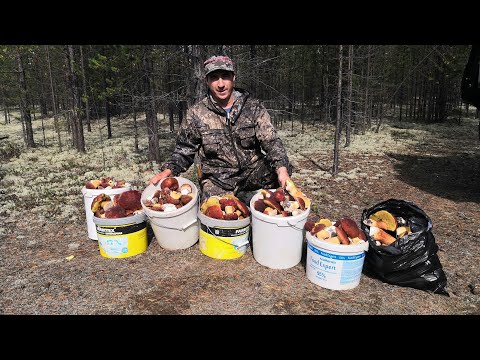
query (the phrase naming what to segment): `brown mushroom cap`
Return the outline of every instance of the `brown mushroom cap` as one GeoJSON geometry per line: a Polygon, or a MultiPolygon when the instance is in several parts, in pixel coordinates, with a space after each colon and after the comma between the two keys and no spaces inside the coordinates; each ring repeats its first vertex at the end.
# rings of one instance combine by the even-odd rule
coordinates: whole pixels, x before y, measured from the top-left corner
{"type": "Polygon", "coordinates": [[[176,190],[179,188],[179,184],[177,179],[173,177],[168,177],[164,179],[161,184],[161,189],[168,188],[171,190],[176,190]]]}
{"type": "Polygon", "coordinates": [[[116,204],[122,207],[127,210],[131,210],[133,211],[142,209],[141,200],[141,193],[137,190],[130,190],[119,194],[117,199],[116,204]]]}

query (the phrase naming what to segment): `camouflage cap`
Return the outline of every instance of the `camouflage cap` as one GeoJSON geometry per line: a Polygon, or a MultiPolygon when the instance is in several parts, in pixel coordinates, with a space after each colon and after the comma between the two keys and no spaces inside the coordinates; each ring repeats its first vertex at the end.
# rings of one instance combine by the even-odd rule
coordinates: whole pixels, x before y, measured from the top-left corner
{"type": "Polygon", "coordinates": [[[234,64],[232,60],[227,56],[212,56],[204,62],[204,64],[205,76],[206,76],[210,73],[216,70],[222,70],[234,72],[234,64]]]}

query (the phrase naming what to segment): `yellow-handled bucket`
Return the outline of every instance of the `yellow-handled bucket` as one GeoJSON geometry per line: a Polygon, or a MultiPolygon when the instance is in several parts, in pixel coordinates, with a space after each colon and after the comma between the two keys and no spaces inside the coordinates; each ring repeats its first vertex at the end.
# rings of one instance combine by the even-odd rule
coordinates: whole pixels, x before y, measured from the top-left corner
{"type": "Polygon", "coordinates": [[[200,221],[199,234],[199,247],[202,253],[210,257],[217,259],[233,259],[238,258],[244,255],[249,244],[250,232],[250,217],[239,220],[221,220],[208,217],[199,210],[198,217],[200,221]]]}
{"type": "Polygon", "coordinates": [[[148,245],[147,232],[147,219],[146,214],[142,213],[122,218],[118,218],[112,219],[93,217],[93,220],[96,225],[96,230],[99,244],[100,254],[107,258],[124,258],[137,255],[146,251],[148,245]]]}

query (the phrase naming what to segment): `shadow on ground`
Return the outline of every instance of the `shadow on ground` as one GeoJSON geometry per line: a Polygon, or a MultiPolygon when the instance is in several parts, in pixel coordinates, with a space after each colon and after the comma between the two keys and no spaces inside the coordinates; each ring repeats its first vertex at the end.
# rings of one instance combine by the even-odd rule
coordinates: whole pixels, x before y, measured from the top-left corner
{"type": "Polygon", "coordinates": [[[480,187],[477,185],[480,177],[480,155],[465,154],[443,157],[406,155],[400,154],[389,153],[388,156],[398,161],[394,166],[398,174],[399,180],[418,188],[431,194],[454,201],[463,202],[472,201],[480,204],[480,187]]]}

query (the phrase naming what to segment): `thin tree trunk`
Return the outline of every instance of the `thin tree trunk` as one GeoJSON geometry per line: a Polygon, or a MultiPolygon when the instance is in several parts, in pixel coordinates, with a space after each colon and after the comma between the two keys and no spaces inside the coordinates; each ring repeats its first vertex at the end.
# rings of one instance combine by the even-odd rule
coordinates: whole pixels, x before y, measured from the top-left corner
{"type": "Polygon", "coordinates": [[[193,70],[193,79],[192,83],[193,87],[191,88],[190,101],[189,105],[191,106],[202,98],[205,94],[205,89],[206,85],[203,70],[203,63],[205,59],[206,55],[206,50],[204,45],[192,45],[192,58],[191,56],[193,62],[192,66],[193,70]]]}
{"type": "Polygon", "coordinates": [[[301,126],[302,134],[304,130],[304,126],[305,108],[304,110],[305,104],[305,49],[303,46],[301,50],[302,54],[301,60],[302,78],[302,92],[301,113],[300,117],[301,121],[301,126]]]}
{"type": "Polygon", "coordinates": [[[250,90],[251,90],[253,94],[257,94],[258,76],[258,70],[256,66],[257,58],[257,52],[256,45],[250,45],[249,53],[250,61],[249,65],[250,67],[250,90]]]}
{"type": "Polygon", "coordinates": [[[334,176],[338,174],[339,164],[339,146],[341,131],[341,105],[342,83],[342,72],[343,50],[343,46],[339,44],[339,67],[338,74],[337,103],[336,108],[337,112],[335,133],[334,150],[333,173],[334,176]]]}
{"type": "Polygon", "coordinates": [[[32,123],[28,100],[29,99],[23,64],[18,50],[15,54],[18,70],[18,77],[20,92],[20,107],[22,123],[24,124],[25,128],[25,142],[27,147],[35,148],[36,147],[33,136],[33,132],[32,123]]]}
{"type": "Polygon", "coordinates": [[[106,116],[107,134],[107,139],[111,139],[112,137],[111,121],[111,117],[110,102],[109,97],[107,94],[107,75],[105,70],[104,69],[103,78],[103,90],[105,95],[104,104],[105,112],[106,116]]]}
{"type": "Polygon", "coordinates": [[[81,107],[80,98],[78,88],[78,82],[77,77],[75,71],[75,65],[74,50],[73,45],[67,45],[67,52],[69,63],[68,73],[70,81],[69,83],[72,99],[72,109],[71,113],[72,119],[72,123],[73,127],[72,132],[74,143],[76,149],[81,152],[85,152],[85,145],[84,138],[83,127],[80,115],[81,107]]]}
{"type": "Polygon", "coordinates": [[[170,127],[170,131],[173,132],[174,132],[174,105],[172,101],[169,101],[168,104],[169,123],[170,127]]]}
{"type": "Polygon", "coordinates": [[[352,116],[353,88],[353,45],[349,45],[348,62],[348,96],[347,115],[346,132],[345,147],[350,146],[351,126],[352,122],[352,116]]]}
{"type": "Polygon", "coordinates": [[[139,153],[140,152],[139,149],[138,132],[137,113],[135,103],[135,101],[132,101],[133,122],[134,128],[134,151],[135,153],[139,153]]]}
{"type": "Polygon", "coordinates": [[[53,84],[53,80],[52,75],[50,58],[49,53],[49,47],[47,44],[45,47],[47,59],[47,61],[49,73],[50,84],[52,96],[52,103],[53,109],[54,125],[55,131],[57,135],[58,142],[60,151],[62,151],[62,145],[60,131],[58,121],[56,103],[55,96],[55,92],[53,84]]]}
{"type": "Polygon", "coordinates": [[[367,121],[369,110],[369,88],[370,66],[370,46],[368,46],[367,49],[367,59],[366,80],[365,89],[364,110],[364,114],[362,122],[362,134],[365,134],[365,130],[368,123],[368,119],[367,121]]]}
{"type": "Polygon", "coordinates": [[[83,46],[80,46],[80,59],[81,63],[82,79],[82,84],[83,92],[85,107],[85,113],[87,128],[87,132],[91,132],[90,112],[89,99],[88,94],[87,96],[86,81],[85,68],[84,63],[83,46]]]}
{"type": "Polygon", "coordinates": [[[330,121],[330,117],[329,88],[329,82],[328,51],[328,45],[327,45],[324,52],[322,52],[323,57],[323,61],[324,63],[326,68],[324,74],[324,102],[325,100],[324,108],[325,120],[328,124],[330,121]]]}
{"type": "Polygon", "coordinates": [[[178,103],[178,111],[179,125],[180,127],[183,121],[184,115],[184,101],[180,100],[178,103]]]}
{"type": "Polygon", "coordinates": [[[47,103],[45,94],[43,73],[39,62],[39,54],[37,53],[34,58],[35,75],[38,86],[39,85],[40,89],[39,98],[39,102],[41,115],[42,117],[46,117],[48,116],[47,111],[47,103]]]}
{"type": "Polygon", "coordinates": [[[160,162],[159,144],[158,135],[158,126],[155,108],[153,83],[152,79],[153,67],[151,56],[152,56],[152,49],[151,45],[143,46],[143,69],[144,75],[143,77],[145,93],[145,108],[148,138],[149,148],[148,155],[148,159],[152,161],[160,162]]]}

